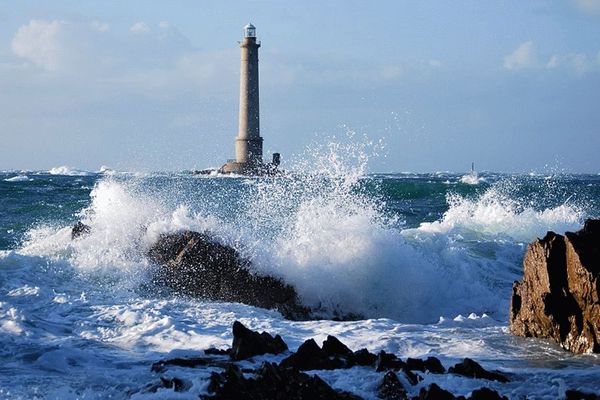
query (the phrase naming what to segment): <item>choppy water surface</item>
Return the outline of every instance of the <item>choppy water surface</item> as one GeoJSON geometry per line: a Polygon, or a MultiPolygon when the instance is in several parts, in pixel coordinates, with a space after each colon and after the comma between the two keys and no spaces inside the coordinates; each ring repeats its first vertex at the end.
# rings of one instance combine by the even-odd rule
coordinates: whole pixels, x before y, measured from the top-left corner
{"type": "MultiPolygon", "coordinates": [[[[445,376],[437,377],[440,386],[463,395],[485,384],[515,399],[527,393],[532,398],[558,398],[567,387],[600,392],[600,361],[597,356],[569,354],[544,341],[515,338],[506,333],[511,283],[522,276],[521,260],[528,242],[550,231],[578,230],[585,218],[600,216],[600,175],[511,175],[484,173],[475,178],[458,174],[364,174],[364,162],[345,163],[328,154],[295,169],[293,173],[279,178],[199,177],[184,173],[137,174],[112,172],[87,173],[62,167],[47,171],[8,171],[0,173],[0,398],[175,398],[171,390],[145,394],[144,387],[159,380],[159,375],[150,371],[151,362],[168,356],[197,354],[209,346],[225,347],[231,343],[231,323],[237,318],[250,327],[280,334],[293,349],[310,336],[322,341],[328,333],[336,335],[354,349],[387,350],[404,357],[439,356],[447,366],[468,355],[486,366],[517,374],[509,385],[445,376]],[[363,314],[367,320],[348,322],[321,321],[299,322],[285,321],[278,313],[237,304],[206,302],[160,294],[149,285],[151,269],[144,254],[160,234],[183,229],[208,230],[253,260],[256,271],[277,275],[295,286],[306,304],[323,309],[324,318],[339,311],[363,314]],[[74,241],[70,240],[70,226],[79,219],[93,227],[90,235],[74,241]]],[[[380,375],[361,367],[346,372],[327,371],[321,374],[332,386],[374,399],[380,375]]],[[[165,374],[186,379],[193,384],[191,391],[175,395],[179,398],[194,398],[205,392],[209,370],[171,369],[165,374]]],[[[429,377],[412,391],[431,381],[429,377]]]]}

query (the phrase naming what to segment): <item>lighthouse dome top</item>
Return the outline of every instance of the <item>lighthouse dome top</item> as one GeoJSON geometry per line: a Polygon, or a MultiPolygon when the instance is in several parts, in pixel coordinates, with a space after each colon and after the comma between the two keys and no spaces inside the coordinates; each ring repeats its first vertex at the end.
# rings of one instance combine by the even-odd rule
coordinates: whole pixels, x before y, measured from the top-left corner
{"type": "Polygon", "coordinates": [[[250,23],[248,23],[244,28],[244,37],[249,38],[255,38],[256,36],[256,28],[250,23]]]}

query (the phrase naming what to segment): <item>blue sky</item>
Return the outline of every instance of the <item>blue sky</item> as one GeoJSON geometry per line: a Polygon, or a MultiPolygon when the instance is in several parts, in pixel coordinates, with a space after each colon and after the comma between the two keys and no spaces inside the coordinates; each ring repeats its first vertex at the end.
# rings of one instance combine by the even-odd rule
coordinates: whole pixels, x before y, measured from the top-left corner
{"type": "Polygon", "coordinates": [[[0,2],[0,169],[47,169],[61,165],[96,171],[101,165],[133,170],[186,169],[218,166],[233,155],[237,123],[239,51],[237,43],[247,22],[255,23],[260,41],[261,125],[266,150],[282,152],[284,160],[303,152],[307,144],[344,136],[348,130],[386,144],[384,150],[370,164],[371,171],[464,171],[474,161],[479,169],[514,172],[545,171],[600,172],[600,0],[512,1],[378,1],[242,1],[57,1],[0,2]]]}

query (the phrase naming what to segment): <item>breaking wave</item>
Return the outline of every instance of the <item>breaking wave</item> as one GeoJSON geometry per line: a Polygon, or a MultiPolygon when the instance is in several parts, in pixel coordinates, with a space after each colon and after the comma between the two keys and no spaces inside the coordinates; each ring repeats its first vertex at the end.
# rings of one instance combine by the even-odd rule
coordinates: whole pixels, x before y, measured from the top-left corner
{"type": "Polygon", "coordinates": [[[370,318],[387,317],[406,322],[427,323],[437,321],[441,316],[452,318],[459,314],[486,313],[499,320],[506,319],[510,286],[520,273],[520,261],[524,250],[522,243],[544,234],[547,229],[560,231],[577,229],[585,215],[584,209],[568,204],[538,210],[522,204],[503,191],[503,185],[493,185],[477,196],[447,195],[448,209],[440,219],[409,229],[402,229],[403,220],[389,210],[377,191],[368,190],[363,183],[374,181],[365,174],[369,156],[376,152],[376,145],[367,141],[354,142],[333,141],[314,147],[293,163],[288,174],[277,178],[201,179],[188,178],[196,187],[188,187],[180,176],[142,177],[104,176],[96,184],[91,194],[91,203],[78,217],[92,227],[91,234],[72,241],[69,226],[40,226],[30,230],[19,253],[65,261],[82,273],[106,276],[119,281],[129,290],[146,282],[149,265],[144,255],[161,233],[183,230],[208,231],[252,260],[256,272],[272,274],[295,286],[304,303],[320,311],[325,318],[341,313],[356,313],[370,318]],[[193,194],[199,184],[203,195],[193,194]],[[216,191],[222,197],[210,198],[216,191]]]}

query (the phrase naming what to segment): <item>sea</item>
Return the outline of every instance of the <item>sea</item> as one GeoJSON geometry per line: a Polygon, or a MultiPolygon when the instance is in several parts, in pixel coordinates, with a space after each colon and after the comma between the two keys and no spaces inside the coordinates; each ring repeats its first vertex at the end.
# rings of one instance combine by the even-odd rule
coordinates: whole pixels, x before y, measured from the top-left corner
{"type": "MultiPolygon", "coordinates": [[[[166,358],[200,356],[208,347],[227,348],[232,344],[231,324],[237,319],[250,328],[281,335],[292,350],[311,337],[319,343],[331,334],[353,349],[385,350],[403,358],[437,356],[447,368],[467,357],[510,376],[509,384],[450,375],[425,375],[416,387],[404,382],[410,395],[433,382],[459,396],[485,385],[512,399],[558,399],[569,389],[600,393],[600,356],[574,355],[546,340],[513,337],[507,327],[512,283],[522,278],[522,260],[528,244],[550,230],[561,233],[580,229],[586,218],[600,217],[600,174],[570,174],[563,171],[518,174],[490,173],[369,173],[369,156],[330,144],[316,154],[287,166],[284,174],[271,177],[196,175],[190,172],[144,172],[111,170],[85,171],[62,166],[43,171],[0,171],[0,399],[196,399],[207,392],[208,378],[217,368],[171,368],[160,373],[151,371],[152,363],[166,358]],[[153,267],[145,254],[161,234],[189,230],[206,232],[251,260],[254,273],[275,275],[296,288],[304,305],[320,310],[319,320],[287,321],[278,312],[239,304],[180,297],[152,284],[153,267]],[[183,393],[156,387],[161,377],[183,379],[189,389],[183,393]],[[70,228],[79,220],[91,226],[91,234],[72,240],[70,228]],[[336,315],[360,314],[358,321],[336,321],[336,315]]],[[[347,390],[366,399],[375,399],[382,374],[363,366],[348,370],[313,371],[336,389],[347,390]]],[[[266,360],[279,361],[283,356],[265,355],[243,364],[250,368],[266,360]]]]}

